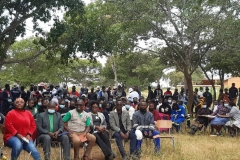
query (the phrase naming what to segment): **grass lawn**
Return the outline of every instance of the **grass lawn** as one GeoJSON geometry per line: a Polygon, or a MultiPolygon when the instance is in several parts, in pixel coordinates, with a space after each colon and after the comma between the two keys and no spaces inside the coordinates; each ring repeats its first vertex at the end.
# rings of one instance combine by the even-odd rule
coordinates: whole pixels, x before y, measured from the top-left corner
{"type": "MultiPolygon", "coordinates": [[[[228,136],[218,137],[211,137],[207,134],[205,135],[201,134],[193,136],[189,136],[188,134],[175,134],[175,148],[173,151],[172,142],[170,139],[161,139],[161,153],[158,157],[153,154],[153,145],[152,140],[145,140],[143,143],[143,147],[142,156],[141,160],[240,160],[239,143],[239,137],[235,137],[233,138],[228,136]]],[[[104,160],[103,154],[98,146],[95,146],[92,155],[92,160],[104,160]]],[[[52,148],[52,152],[51,157],[52,160],[59,160],[59,148],[52,148]]],[[[114,152],[115,150],[117,154],[117,160],[121,160],[120,154],[117,149],[116,144],[113,143],[112,147],[114,152]]],[[[3,152],[10,160],[10,149],[4,147],[3,152]]],[[[24,158],[23,151],[19,159],[24,160],[24,159],[29,160],[32,158],[26,153],[24,158]]],[[[129,143],[127,142],[125,147],[128,152],[129,143]]],[[[39,150],[42,155],[42,148],[39,148],[39,150]]],[[[71,150],[71,154],[73,157],[73,150],[71,150]]],[[[81,155],[83,150],[81,149],[81,155]]]]}

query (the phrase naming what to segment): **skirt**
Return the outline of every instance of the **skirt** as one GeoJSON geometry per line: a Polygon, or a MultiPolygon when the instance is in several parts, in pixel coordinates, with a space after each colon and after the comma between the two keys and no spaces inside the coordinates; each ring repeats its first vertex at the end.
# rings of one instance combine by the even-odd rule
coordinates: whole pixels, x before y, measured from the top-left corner
{"type": "Polygon", "coordinates": [[[233,127],[233,125],[237,127],[238,128],[240,128],[240,121],[232,120],[229,121],[224,125],[228,126],[233,127]]]}
{"type": "Polygon", "coordinates": [[[211,122],[210,124],[213,125],[225,125],[228,120],[228,118],[225,118],[215,117],[211,122]]]}

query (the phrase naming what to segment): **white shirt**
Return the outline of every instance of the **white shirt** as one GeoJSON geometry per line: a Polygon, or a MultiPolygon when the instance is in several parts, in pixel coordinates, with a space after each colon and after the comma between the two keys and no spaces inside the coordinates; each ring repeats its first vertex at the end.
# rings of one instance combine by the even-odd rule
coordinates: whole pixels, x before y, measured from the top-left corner
{"type": "Polygon", "coordinates": [[[129,112],[130,120],[132,120],[133,115],[135,112],[135,110],[131,105],[128,111],[124,105],[122,108],[122,111],[126,111],[129,112]]]}
{"type": "Polygon", "coordinates": [[[201,99],[203,96],[203,92],[202,91],[198,91],[198,95],[201,99]]]}
{"type": "Polygon", "coordinates": [[[128,98],[129,96],[132,100],[132,102],[134,97],[135,99],[135,97],[139,100],[140,97],[139,96],[138,92],[134,91],[133,91],[129,94],[128,98]]]}

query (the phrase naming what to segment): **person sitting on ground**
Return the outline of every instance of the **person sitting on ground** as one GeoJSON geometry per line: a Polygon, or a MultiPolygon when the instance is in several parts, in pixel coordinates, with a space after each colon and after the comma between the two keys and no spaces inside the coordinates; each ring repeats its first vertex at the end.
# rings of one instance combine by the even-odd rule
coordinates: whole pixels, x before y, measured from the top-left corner
{"type": "Polygon", "coordinates": [[[70,109],[69,108],[65,106],[65,100],[61,100],[59,104],[59,108],[58,111],[61,115],[65,115],[70,109]]]}
{"type": "Polygon", "coordinates": [[[156,110],[155,100],[150,100],[148,104],[149,104],[149,109],[148,107],[149,111],[150,112],[153,114],[154,120],[155,121],[160,120],[159,112],[156,110]]]}
{"type": "Polygon", "coordinates": [[[10,148],[12,149],[11,155],[11,159],[13,160],[17,160],[22,150],[23,149],[28,152],[32,156],[34,160],[41,160],[40,154],[39,153],[35,147],[31,137],[36,129],[36,126],[35,121],[30,111],[25,110],[24,107],[24,100],[21,98],[17,98],[14,103],[15,108],[13,110],[9,111],[5,118],[4,126],[5,126],[3,130],[4,134],[3,136],[4,144],[10,148]]]}
{"type": "Polygon", "coordinates": [[[33,99],[29,99],[28,102],[26,109],[27,110],[29,110],[32,114],[35,120],[37,119],[38,114],[38,110],[35,106],[34,108],[34,100],[33,99]]]}
{"type": "MultiPolygon", "coordinates": [[[[224,125],[225,125],[228,120],[228,118],[220,116],[222,115],[226,115],[230,111],[228,107],[229,103],[229,101],[224,101],[224,105],[222,106],[223,105],[219,105],[217,110],[213,113],[212,112],[212,116],[216,116],[215,117],[211,122],[210,125],[211,123],[212,127],[216,129],[217,133],[216,131],[216,135],[219,135],[217,136],[221,135],[221,130],[224,125]]],[[[214,134],[213,131],[213,130],[212,128],[212,133],[210,134],[214,134]]]]}
{"type": "Polygon", "coordinates": [[[94,135],[96,138],[96,142],[97,144],[101,149],[104,154],[105,158],[105,160],[111,160],[115,158],[115,156],[112,151],[111,146],[108,135],[108,134],[107,130],[106,132],[107,124],[105,120],[105,115],[104,117],[103,113],[98,112],[98,102],[96,101],[91,101],[90,107],[91,109],[91,117],[90,115],[91,121],[91,129],[90,133],[94,135]]]}
{"type": "Polygon", "coordinates": [[[147,102],[140,102],[139,105],[139,110],[134,113],[133,116],[133,126],[134,130],[131,132],[134,132],[136,135],[137,141],[136,152],[137,156],[140,156],[141,152],[141,148],[142,140],[143,137],[150,138],[154,140],[154,146],[155,144],[154,152],[158,154],[160,151],[160,138],[155,136],[159,135],[159,132],[155,130],[155,124],[153,114],[147,111],[147,102]]]}
{"type": "Polygon", "coordinates": [[[131,128],[131,123],[129,113],[125,111],[122,111],[122,105],[123,107],[122,101],[120,101],[118,100],[116,104],[116,111],[112,110],[114,111],[110,112],[110,124],[112,132],[112,135],[115,139],[119,150],[121,154],[123,160],[128,160],[127,155],[122,143],[123,138],[125,140],[131,139],[130,140],[130,155],[134,154],[136,150],[136,138],[135,134],[131,132],[132,126],[131,128]]]}
{"type": "Polygon", "coordinates": [[[204,100],[202,108],[199,109],[197,113],[197,116],[194,123],[191,127],[191,131],[190,134],[194,135],[195,134],[197,130],[201,130],[203,126],[205,127],[204,130],[206,130],[208,123],[209,125],[210,119],[207,117],[205,116],[212,114],[212,112],[207,106],[207,102],[205,101],[204,100]]]}
{"type": "Polygon", "coordinates": [[[37,128],[39,137],[38,138],[38,142],[43,144],[43,146],[44,156],[45,160],[50,160],[50,154],[51,142],[54,141],[58,141],[62,143],[63,148],[63,152],[64,160],[70,160],[70,144],[68,136],[65,134],[61,135],[64,129],[64,127],[62,119],[61,114],[57,112],[55,112],[56,106],[57,105],[53,102],[51,102],[48,104],[47,111],[40,114],[39,115],[37,119],[37,128]]]}
{"type": "Polygon", "coordinates": [[[239,130],[240,126],[240,110],[237,108],[235,103],[231,102],[230,102],[228,106],[228,107],[230,111],[230,112],[225,115],[219,115],[219,117],[231,118],[230,119],[230,120],[226,122],[225,126],[227,126],[230,132],[231,136],[237,135],[236,134],[238,128],[239,130]]]}
{"type": "Polygon", "coordinates": [[[68,137],[69,135],[70,140],[73,144],[74,152],[74,160],[79,160],[79,152],[80,146],[82,146],[84,142],[87,142],[87,144],[88,144],[85,152],[82,158],[82,160],[88,160],[88,158],[95,144],[96,139],[95,136],[89,133],[90,129],[91,122],[89,113],[88,113],[83,110],[84,106],[84,102],[82,99],[78,100],[77,100],[75,105],[77,109],[71,110],[63,117],[64,127],[67,132],[69,132],[68,137]],[[86,141],[83,141],[81,140],[85,140],[86,138],[86,141]]]}
{"type": "Polygon", "coordinates": [[[185,120],[185,110],[182,106],[177,104],[178,103],[174,103],[172,106],[172,109],[171,120],[173,124],[173,127],[176,128],[176,132],[179,132],[180,126],[180,124],[184,122],[185,120]]]}

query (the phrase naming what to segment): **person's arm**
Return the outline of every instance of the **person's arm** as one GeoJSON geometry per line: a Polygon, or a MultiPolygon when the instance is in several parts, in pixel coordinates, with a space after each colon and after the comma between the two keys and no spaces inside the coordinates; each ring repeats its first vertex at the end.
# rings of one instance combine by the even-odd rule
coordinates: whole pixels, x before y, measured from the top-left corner
{"type": "Polygon", "coordinates": [[[30,127],[28,131],[28,133],[30,136],[31,138],[33,134],[36,130],[36,124],[34,118],[30,112],[29,112],[28,116],[30,119],[30,127]]]}
{"type": "Polygon", "coordinates": [[[68,113],[62,118],[64,125],[64,129],[68,132],[72,134],[74,132],[72,130],[68,128],[68,122],[71,118],[71,113],[70,112],[66,112],[68,113]]]}
{"type": "Polygon", "coordinates": [[[58,122],[59,120],[58,126],[58,130],[59,132],[63,132],[64,128],[64,124],[60,114],[58,114],[59,117],[58,122]]]}
{"type": "Polygon", "coordinates": [[[86,125],[84,132],[85,137],[87,134],[88,132],[89,134],[91,122],[90,116],[89,118],[88,116],[85,123],[86,125]]]}
{"type": "Polygon", "coordinates": [[[155,129],[155,125],[154,118],[153,114],[150,113],[150,123],[149,128],[150,130],[154,130],[155,129]]]}
{"type": "Polygon", "coordinates": [[[10,113],[8,113],[5,118],[5,122],[4,123],[5,129],[6,129],[8,133],[12,133],[12,135],[15,135],[19,132],[14,128],[13,123],[14,119],[14,115],[10,113]]]}
{"type": "Polygon", "coordinates": [[[43,118],[42,114],[40,114],[37,119],[37,128],[39,136],[41,134],[47,134],[49,131],[43,128],[43,118]]]}
{"type": "Polygon", "coordinates": [[[130,116],[131,115],[127,114],[127,128],[126,128],[128,132],[130,132],[132,128],[130,117],[130,116]]]}
{"type": "Polygon", "coordinates": [[[109,122],[110,122],[111,129],[117,132],[120,132],[120,130],[121,132],[120,127],[116,126],[115,121],[113,114],[114,111],[110,112],[109,122]]]}

